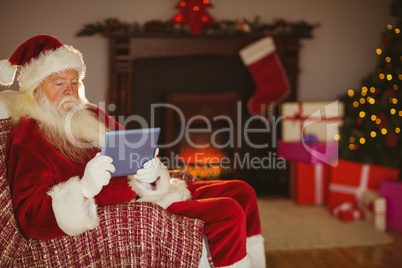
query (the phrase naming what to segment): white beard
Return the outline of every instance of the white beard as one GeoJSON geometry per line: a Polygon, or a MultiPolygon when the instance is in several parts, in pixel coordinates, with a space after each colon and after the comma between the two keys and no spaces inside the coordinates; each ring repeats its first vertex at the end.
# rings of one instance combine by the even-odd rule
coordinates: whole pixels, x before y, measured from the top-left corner
{"type": "Polygon", "coordinates": [[[93,153],[87,148],[101,147],[103,143],[105,133],[107,130],[105,125],[98,120],[93,112],[85,108],[85,104],[81,101],[72,96],[68,96],[64,97],[57,107],[43,94],[42,90],[38,89],[36,94],[37,104],[30,112],[29,117],[36,120],[39,128],[49,142],[53,144],[64,155],[74,162],[79,163],[93,153]]]}

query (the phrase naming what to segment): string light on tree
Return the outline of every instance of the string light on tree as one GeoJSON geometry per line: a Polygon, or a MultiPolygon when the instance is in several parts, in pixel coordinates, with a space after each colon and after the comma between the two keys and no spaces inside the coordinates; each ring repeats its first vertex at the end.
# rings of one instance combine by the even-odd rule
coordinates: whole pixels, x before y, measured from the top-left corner
{"type": "Polygon", "coordinates": [[[334,136],[334,140],[337,141],[341,140],[340,139],[340,135],[339,134],[335,134],[334,136]]]}
{"type": "Polygon", "coordinates": [[[397,23],[385,25],[383,33],[381,35],[381,43],[373,52],[378,58],[377,63],[369,74],[361,80],[361,86],[358,90],[352,89],[347,89],[344,96],[340,99],[344,104],[345,109],[343,123],[340,127],[339,133],[340,157],[347,160],[393,167],[402,167],[402,134],[401,130],[402,126],[402,103],[398,100],[402,100],[402,92],[399,90],[402,84],[402,38],[401,34],[402,24],[402,0],[391,0],[391,14],[397,18],[397,23]]]}

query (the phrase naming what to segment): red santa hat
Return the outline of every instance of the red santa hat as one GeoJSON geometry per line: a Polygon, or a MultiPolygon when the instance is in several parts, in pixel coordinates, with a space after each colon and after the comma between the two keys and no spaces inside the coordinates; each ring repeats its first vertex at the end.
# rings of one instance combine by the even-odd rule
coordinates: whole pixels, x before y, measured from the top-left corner
{"type": "Polygon", "coordinates": [[[15,75],[18,67],[20,67],[20,73],[18,79],[20,86],[20,91],[24,92],[29,89],[35,89],[47,76],[69,69],[77,70],[80,80],[84,78],[86,69],[82,55],[79,51],[68,45],[64,45],[57,39],[49,35],[38,35],[31,38],[18,47],[17,49],[8,60],[0,60],[0,85],[11,85],[14,81],[15,75]]]}

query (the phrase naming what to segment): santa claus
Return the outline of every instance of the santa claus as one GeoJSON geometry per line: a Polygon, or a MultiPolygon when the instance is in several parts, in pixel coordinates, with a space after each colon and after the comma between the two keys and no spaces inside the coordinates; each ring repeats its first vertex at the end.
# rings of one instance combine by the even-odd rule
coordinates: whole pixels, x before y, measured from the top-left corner
{"type": "Polygon", "coordinates": [[[14,126],[9,138],[7,150],[8,177],[12,196],[12,203],[16,218],[21,230],[27,237],[45,240],[67,235],[74,236],[98,226],[97,207],[125,202],[133,202],[137,199],[156,202],[172,213],[202,219],[205,223],[204,232],[206,236],[213,261],[216,267],[265,267],[265,255],[255,192],[247,183],[238,180],[224,181],[199,181],[187,184],[170,178],[167,168],[162,164],[157,156],[149,161],[134,175],[110,178],[115,169],[111,157],[98,154],[106,131],[122,129],[121,125],[96,106],[89,104],[85,99],[82,80],[85,75],[85,67],[81,53],[77,50],[48,35],[39,35],[28,40],[18,47],[9,59],[0,62],[0,83],[7,86],[13,83],[16,70],[20,66],[19,78],[20,90],[6,93],[10,113],[14,126]]]}

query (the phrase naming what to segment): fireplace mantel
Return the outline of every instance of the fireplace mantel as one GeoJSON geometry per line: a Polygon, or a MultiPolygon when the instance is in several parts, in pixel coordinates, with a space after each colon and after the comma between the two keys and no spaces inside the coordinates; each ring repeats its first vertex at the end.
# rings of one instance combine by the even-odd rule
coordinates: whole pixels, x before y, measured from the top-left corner
{"type": "MultiPolygon", "coordinates": [[[[214,55],[238,57],[239,50],[248,44],[263,37],[265,35],[257,34],[212,35],[199,35],[164,33],[138,33],[134,34],[122,33],[111,33],[103,35],[109,40],[109,57],[110,62],[109,71],[109,78],[110,80],[107,103],[116,105],[115,115],[128,116],[132,115],[132,98],[137,96],[132,85],[133,77],[132,62],[137,59],[194,55],[214,55]]],[[[298,99],[298,56],[300,45],[300,39],[311,37],[291,34],[280,34],[273,35],[277,49],[277,53],[281,59],[288,76],[291,88],[291,92],[286,100],[290,101],[294,101],[298,99]]]]}

